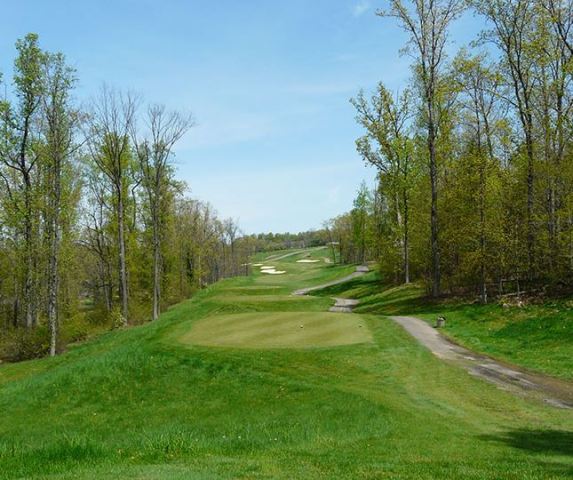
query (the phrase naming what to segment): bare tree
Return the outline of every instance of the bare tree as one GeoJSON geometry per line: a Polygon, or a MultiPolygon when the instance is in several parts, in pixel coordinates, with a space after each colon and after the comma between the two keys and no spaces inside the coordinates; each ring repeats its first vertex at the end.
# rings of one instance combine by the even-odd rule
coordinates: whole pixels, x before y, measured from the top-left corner
{"type": "Polygon", "coordinates": [[[551,22],[564,46],[566,47],[570,55],[573,55],[573,0],[542,0],[541,2],[542,6],[546,9],[550,16],[551,22]]]}
{"type": "Polygon", "coordinates": [[[47,56],[46,69],[46,92],[43,98],[43,126],[45,142],[45,160],[47,168],[47,204],[46,227],[49,252],[48,275],[48,320],[50,331],[50,355],[55,356],[57,347],[59,316],[61,219],[62,201],[62,171],[65,163],[76,148],[73,137],[78,118],[77,114],[70,107],[70,92],[75,82],[74,71],[66,66],[63,55],[57,54],[47,56]]]}
{"type": "Polygon", "coordinates": [[[238,270],[235,247],[237,238],[240,233],[238,222],[232,218],[228,218],[223,221],[223,232],[229,245],[230,249],[230,275],[236,275],[238,270]]]}
{"type": "Polygon", "coordinates": [[[177,112],[168,112],[163,105],[152,105],[147,109],[146,124],[147,134],[140,139],[133,122],[131,133],[142,178],[142,185],[146,193],[149,209],[152,228],[153,270],[153,312],[152,317],[155,321],[160,314],[161,292],[161,258],[162,218],[165,214],[164,209],[167,190],[172,182],[171,174],[172,170],[170,162],[175,144],[193,125],[192,117],[183,115],[177,112]]]}
{"type": "Polygon", "coordinates": [[[132,128],[138,103],[136,98],[131,94],[122,94],[104,85],[95,101],[93,102],[88,120],[87,143],[90,155],[93,161],[109,180],[112,187],[115,200],[118,242],[119,285],[121,305],[121,311],[124,323],[128,324],[129,312],[129,302],[125,223],[125,206],[127,198],[126,183],[129,169],[130,147],[129,134],[132,128]]]}

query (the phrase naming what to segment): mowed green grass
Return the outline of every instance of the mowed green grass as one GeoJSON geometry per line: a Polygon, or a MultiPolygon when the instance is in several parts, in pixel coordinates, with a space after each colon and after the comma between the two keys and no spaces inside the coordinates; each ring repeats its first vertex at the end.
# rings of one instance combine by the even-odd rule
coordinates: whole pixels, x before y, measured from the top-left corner
{"type": "Polygon", "coordinates": [[[195,323],[188,334],[184,335],[181,339],[183,343],[194,345],[235,347],[240,348],[291,348],[324,347],[362,343],[372,341],[372,336],[364,321],[359,315],[318,312],[273,312],[271,313],[248,313],[208,317],[195,323]]]}
{"type": "Polygon", "coordinates": [[[503,307],[495,302],[485,305],[454,300],[433,301],[426,297],[424,290],[417,284],[396,287],[384,286],[376,273],[372,273],[348,283],[322,290],[319,295],[346,295],[362,300],[355,312],[389,315],[415,315],[433,324],[438,315],[444,315],[448,320],[443,332],[459,343],[471,349],[538,371],[573,381],[573,301],[568,299],[551,299],[521,307],[515,306],[503,307]]]}
{"type": "MultiPolygon", "coordinates": [[[[346,274],[353,268],[314,264],[296,264],[296,257],[275,263],[288,274],[271,277],[255,273],[250,277],[223,281],[164,313],[158,322],[127,330],[112,332],[73,349],[58,358],[0,366],[0,479],[440,479],[547,479],[570,478],[573,474],[573,417],[570,412],[514,397],[429,354],[394,323],[377,314],[363,313],[357,316],[371,331],[372,342],[326,347],[260,348],[212,347],[183,342],[200,322],[233,315],[320,314],[333,302],[328,298],[288,298],[293,289],[318,284],[346,274]],[[223,301],[227,298],[245,297],[244,301],[223,301]],[[263,302],[256,297],[273,295],[263,302]]],[[[317,259],[325,252],[311,252],[317,259]]]]}

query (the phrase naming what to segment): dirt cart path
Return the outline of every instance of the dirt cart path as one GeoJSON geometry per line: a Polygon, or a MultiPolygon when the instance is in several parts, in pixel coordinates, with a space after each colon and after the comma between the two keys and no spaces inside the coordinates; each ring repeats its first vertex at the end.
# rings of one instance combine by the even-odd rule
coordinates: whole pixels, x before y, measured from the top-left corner
{"type": "Polygon", "coordinates": [[[294,295],[305,295],[313,291],[323,289],[332,286],[347,282],[355,278],[363,275],[369,272],[368,266],[357,266],[356,271],[346,276],[321,285],[299,289],[291,293],[294,295]]]}
{"type": "Polygon", "coordinates": [[[390,318],[400,325],[417,340],[439,358],[459,364],[472,375],[483,379],[515,394],[522,396],[535,397],[553,406],[560,408],[573,408],[573,385],[567,382],[539,374],[527,371],[474,352],[458,345],[449,340],[423,320],[414,317],[404,316],[394,316],[390,318]]]}

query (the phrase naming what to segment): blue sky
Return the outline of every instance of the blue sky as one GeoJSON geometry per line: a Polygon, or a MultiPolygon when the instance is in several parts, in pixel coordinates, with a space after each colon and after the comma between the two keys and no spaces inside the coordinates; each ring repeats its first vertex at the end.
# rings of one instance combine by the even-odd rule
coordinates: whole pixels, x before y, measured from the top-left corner
{"type": "MultiPolygon", "coordinates": [[[[94,94],[103,82],[142,94],[146,100],[193,113],[198,123],[175,149],[178,177],[188,182],[192,196],[211,202],[221,216],[237,218],[245,232],[298,231],[320,227],[323,221],[351,208],[354,195],[362,180],[373,186],[375,171],[364,165],[354,150],[354,140],[360,135],[349,100],[360,88],[371,89],[380,79],[393,89],[401,88],[409,76],[409,59],[398,53],[407,38],[392,21],[374,16],[375,9],[386,6],[383,0],[122,0],[108,1],[28,0],[3,3],[3,27],[0,39],[0,70],[8,78],[13,60],[15,40],[30,32],[38,32],[43,49],[62,51],[77,70],[80,81],[77,96],[82,101],[94,94]]],[[[457,23],[452,34],[458,47],[470,40],[479,29],[476,20],[468,16],[457,23]]]]}

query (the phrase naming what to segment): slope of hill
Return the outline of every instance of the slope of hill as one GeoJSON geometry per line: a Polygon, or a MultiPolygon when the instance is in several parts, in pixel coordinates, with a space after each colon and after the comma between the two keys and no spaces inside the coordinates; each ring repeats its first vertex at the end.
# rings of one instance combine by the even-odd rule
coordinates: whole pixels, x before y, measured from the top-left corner
{"type": "Polygon", "coordinates": [[[268,275],[253,266],[253,276],[223,281],[165,312],[157,323],[110,333],[73,349],[57,358],[0,366],[0,477],[4,479],[117,479],[332,478],[451,479],[566,478],[573,470],[573,418],[570,412],[512,396],[431,355],[391,321],[376,314],[327,314],[331,298],[290,296],[293,290],[326,282],[348,274],[354,269],[324,263],[324,251],[313,250],[269,262],[285,275],[268,275]],[[299,263],[308,255],[319,262],[299,263]],[[349,340],[359,327],[363,332],[349,340]]]}

